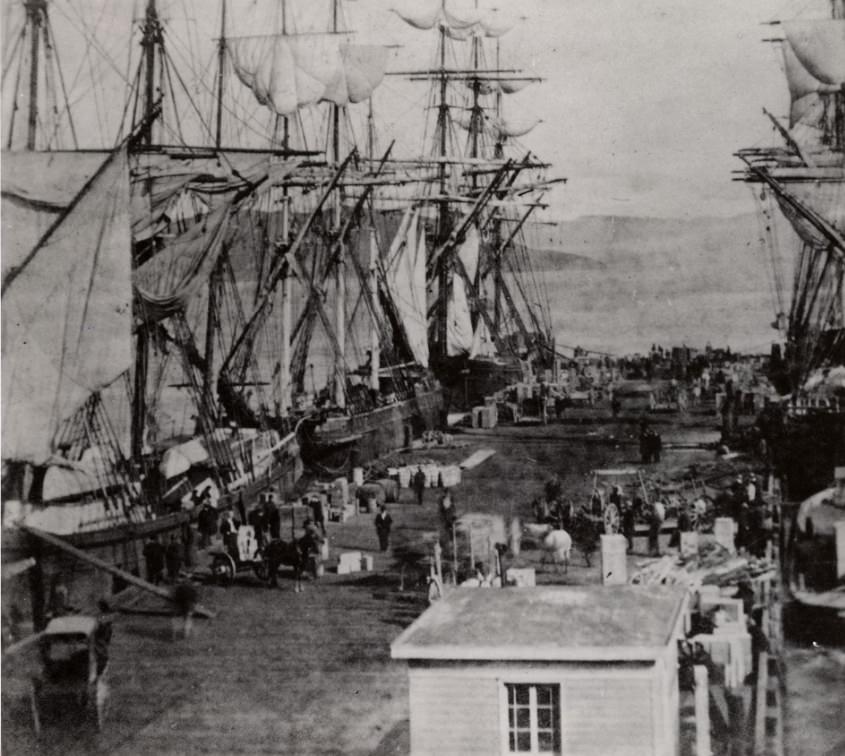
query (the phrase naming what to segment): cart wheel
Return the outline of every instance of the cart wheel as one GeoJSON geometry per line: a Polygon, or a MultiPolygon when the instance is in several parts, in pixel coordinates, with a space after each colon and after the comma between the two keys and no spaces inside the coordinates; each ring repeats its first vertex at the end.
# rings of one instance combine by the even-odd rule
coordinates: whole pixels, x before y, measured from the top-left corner
{"type": "Polygon", "coordinates": [[[602,516],[605,534],[617,534],[620,530],[620,516],[618,506],[614,503],[608,503],[605,507],[602,516]]]}
{"type": "Polygon", "coordinates": [[[259,580],[263,582],[267,581],[269,577],[269,561],[266,557],[262,557],[253,563],[253,569],[254,573],[259,580]]]}
{"type": "Polygon", "coordinates": [[[219,585],[226,586],[232,585],[236,572],[236,567],[234,561],[230,555],[226,554],[216,554],[213,559],[212,566],[212,574],[219,585]]]}

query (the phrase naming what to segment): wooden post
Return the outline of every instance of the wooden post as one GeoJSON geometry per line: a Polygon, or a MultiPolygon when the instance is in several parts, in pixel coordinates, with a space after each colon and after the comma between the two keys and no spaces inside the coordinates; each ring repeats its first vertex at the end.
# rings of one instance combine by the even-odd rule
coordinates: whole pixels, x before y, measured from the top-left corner
{"type": "MultiPolygon", "coordinates": [[[[171,600],[171,593],[168,589],[157,586],[110,564],[73,546],[56,535],[27,526],[20,526],[25,532],[74,557],[95,567],[118,577],[130,584],[167,600],[171,600]]],[[[198,603],[194,609],[194,613],[202,617],[213,618],[215,614],[198,603]]]]}
{"type": "Polygon", "coordinates": [[[766,750],[766,720],[768,677],[768,656],[764,650],[758,656],[757,680],[755,702],[754,741],[753,750],[754,756],[762,756],[766,750]]]}
{"type": "Polygon", "coordinates": [[[711,756],[710,726],[708,684],[708,677],[706,665],[694,665],[694,701],[696,732],[695,756],[711,756]]]}

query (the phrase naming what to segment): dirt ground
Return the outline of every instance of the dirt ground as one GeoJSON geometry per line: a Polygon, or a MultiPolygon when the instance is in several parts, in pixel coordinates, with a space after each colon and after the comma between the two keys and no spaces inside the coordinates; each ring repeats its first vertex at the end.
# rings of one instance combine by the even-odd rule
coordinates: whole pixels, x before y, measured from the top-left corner
{"type": "MultiPolygon", "coordinates": [[[[371,514],[360,514],[342,524],[329,523],[331,551],[362,550],[375,556],[374,572],[343,576],[329,573],[296,594],[291,580],[283,577],[279,590],[268,589],[246,572],[229,588],[203,585],[200,600],[218,613],[214,620],[197,619],[191,639],[171,639],[171,621],[161,605],[147,599],[135,605],[135,613],[116,616],[110,663],[111,707],[104,731],[96,735],[73,718],[48,724],[40,742],[29,733],[27,713],[4,693],[22,659],[4,667],[3,754],[224,754],[247,753],[327,754],[404,754],[408,752],[407,674],[403,664],[390,661],[389,643],[427,607],[424,593],[411,578],[400,591],[399,568],[391,552],[379,553],[371,514]]],[[[638,464],[634,424],[614,426],[551,425],[545,428],[503,428],[492,434],[456,436],[464,448],[415,452],[405,457],[405,464],[424,459],[456,463],[481,447],[495,449],[495,455],[465,475],[453,494],[459,513],[481,512],[530,517],[530,501],[542,493],[545,480],[554,472],[561,476],[565,494],[577,499],[587,492],[591,468],[627,463],[638,464]]],[[[427,491],[423,508],[417,506],[407,488],[398,503],[388,505],[394,521],[394,543],[413,542],[423,531],[437,529],[437,492],[427,491]]],[[[576,551],[568,574],[544,566],[537,581],[575,584],[599,581],[597,558],[589,569],[576,551]]],[[[712,451],[667,450],[661,468],[712,458],[712,451]]],[[[666,429],[663,442],[701,437],[702,429],[666,429]]],[[[531,550],[521,554],[519,564],[539,564],[539,553],[531,550]]],[[[642,558],[647,543],[640,538],[630,562],[642,558]]]]}

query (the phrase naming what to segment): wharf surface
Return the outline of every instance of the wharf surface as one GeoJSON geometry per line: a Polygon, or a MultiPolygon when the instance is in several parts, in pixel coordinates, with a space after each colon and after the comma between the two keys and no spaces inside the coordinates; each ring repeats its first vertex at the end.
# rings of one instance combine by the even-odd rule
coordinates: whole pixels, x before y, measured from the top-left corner
{"type": "MultiPolygon", "coordinates": [[[[379,553],[371,514],[359,514],[341,524],[328,523],[332,554],[355,549],[374,555],[374,571],[344,576],[331,574],[307,583],[303,593],[294,593],[292,581],[282,576],[280,589],[268,589],[249,573],[242,573],[231,588],[203,585],[200,600],[218,613],[214,620],[195,620],[192,638],[172,640],[171,621],[160,604],[145,599],[134,606],[135,613],[117,615],[110,656],[111,708],[103,732],[97,735],[78,725],[47,725],[40,742],[31,735],[25,709],[4,705],[4,754],[189,754],[279,753],[294,754],[403,754],[408,752],[408,693],[406,668],[389,660],[389,643],[426,608],[425,591],[412,579],[399,591],[399,569],[390,553],[379,553]]],[[[407,465],[423,459],[452,464],[484,446],[498,452],[479,467],[467,472],[452,494],[459,512],[485,512],[530,519],[530,501],[542,494],[544,481],[554,472],[560,474],[565,495],[582,496],[589,486],[591,468],[639,464],[628,445],[589,446],[577,441],[540,445],[503,435],[496,437],[468,438],[464,448],[421,450],[403,458],[407,465]]],[[[437,529],[437,491],[426,491],[424,505],[419,508],[407,488],[389,509],[394,520],[394,542],[415,541],[423,532],[437,529]]],[[[517,564],[538,566],[538,583],[599,583],[598,553],[588,569],[576,548],[568,573],[539,565],[539,552],[523,552],[517,564]]],[[[666,468],[712,458],[712,451],[668,451],[659,466],[666,468]]],[[[32,660],[21,658],[3,666],[4,683],[32,660]]],[[[629,559],[629,569],[646,554],[644,539],[629,559]]]]}

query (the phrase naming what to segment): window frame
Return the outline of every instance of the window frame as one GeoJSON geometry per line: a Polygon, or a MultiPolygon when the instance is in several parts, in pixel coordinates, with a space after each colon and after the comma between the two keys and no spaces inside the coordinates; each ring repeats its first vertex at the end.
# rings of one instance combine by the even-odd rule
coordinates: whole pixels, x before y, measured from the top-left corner
{"type": "Polygon", "coordinates": [[[500,740],[500,751],[503,756],[511,756],[516,753],[527,753],[543,756],[548,754],[561,755],[563,746],[563,684],[559,677],[548,679],[545,675],[537,674],[524,676],[510,676],[499,680],[500,740]],[[510,738],[511,730],[508,717],[510,708],[509,691],[513,686],[526,686],[529,690],[529,703],[531,747],[531,751],[511,751],[510,746],[510,738]],[[557,716],[554,722],[556,729],[556,743],[558,750],[546,751],[541,751],[538,744],[537,687],[551,686],[556,690],[557,700],[557,716]]]}

